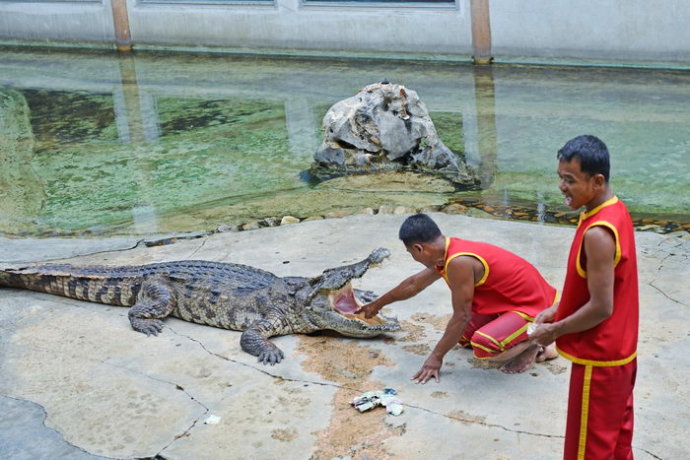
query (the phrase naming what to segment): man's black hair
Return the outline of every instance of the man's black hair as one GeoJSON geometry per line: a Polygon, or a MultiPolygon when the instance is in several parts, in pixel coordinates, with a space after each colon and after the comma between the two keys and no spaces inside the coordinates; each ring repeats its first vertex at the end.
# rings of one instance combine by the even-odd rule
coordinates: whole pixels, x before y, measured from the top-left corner
{"type": "Polygon", "coordinates": [[[441,236],[441,232],[437,224],[427,215],[422,213],[418,213],[408,217],[402,224],[399,231],[399,238],[407,246],[417,243],[428,243],[441,236]]]}
{"type": "Polygon", "coordinates": [[[604,142],[597,137],[592,135],[581,135],[570,140],[557,152],[557,160],[562,161],[569,162],[575,159],[579,160],[581,170],[589,175],[602,174],[607,182],[609,181],[610,163],[608,149],[604,142]]]}

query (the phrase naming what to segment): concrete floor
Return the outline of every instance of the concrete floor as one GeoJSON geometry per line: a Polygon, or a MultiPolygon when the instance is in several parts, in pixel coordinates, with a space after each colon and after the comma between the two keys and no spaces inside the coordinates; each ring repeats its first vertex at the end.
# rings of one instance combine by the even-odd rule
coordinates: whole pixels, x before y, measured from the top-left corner
{"type": "MultiPolygon", "coordinates": [[[[404,330],[376,339],[350,339],[332,334],[294,335],[272,339],[287,355],[280,365],[265,367],[239,349],[239,333],[168,319],[162,335],[148,338],[130,329],[126,309],[4,288],[0,293],[0,459],[164,458],[169,459],[423,459],[561,459],[570,363],[560,357],[520,375],[507,375],[477,363],[466,349],[453,349],[446,357],[440,383],[416,384],[410,380],[440,336],[450,313],[448,288],[439,281],[417,297],[385,308],[383,313],[399,317],[404,330]],[[396,388],[406,408],[400,416],[387,415],[381,407],[360,414],[348,402],[365,391],[396,388]]],[[[249,264],[281,275],[315,276],[326,268],[358,261],[379,245],[390,248],[392,256],[361,279],[357,287],[382,293],[422,267],[412,260],[396,237],[403,215],[362,215],[210,236],[157,247],[135,247],[135,240],[1,240],[0,255],[3,267],[50,258],[72,257],[78,263],[134,264],[181,259],[202,259],[249,264]]],[[[690,459],[690,441],[687,436],[690,395],[686,383],[690,373],[688,319],[690,240],[687,233],[666,235],[637,232],[641,303],[641,326],[634,448],[637,459],[690,459]]],[[[508,248],[535,264],[549,281],[560,289],[573,228],[558,227],[433,214],[445,234],[490,242],[508,248]]]]}

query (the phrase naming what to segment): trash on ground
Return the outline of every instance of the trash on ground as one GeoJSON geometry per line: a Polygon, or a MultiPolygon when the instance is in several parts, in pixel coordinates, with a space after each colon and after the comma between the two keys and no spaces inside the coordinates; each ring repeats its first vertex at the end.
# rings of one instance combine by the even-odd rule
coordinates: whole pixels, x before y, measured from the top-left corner
{"type": "Polygon", "coordinates": [[[403,411],[402,401],[396,397],[397,391],[392,388],[384,388],[383,390],[366,392],[352,400],[351,404],[361,412],[367,411],[375,407],[380,405],[385,407],[388,413],[396,416],[401,414],[403,411]]]}
{"type": "Polygon", "coordinates": [[[203,422],[206,424],[210,425],[214,425],[219,423],[221,419],[221,417],[215,415],[211,415],[203,422]]]}

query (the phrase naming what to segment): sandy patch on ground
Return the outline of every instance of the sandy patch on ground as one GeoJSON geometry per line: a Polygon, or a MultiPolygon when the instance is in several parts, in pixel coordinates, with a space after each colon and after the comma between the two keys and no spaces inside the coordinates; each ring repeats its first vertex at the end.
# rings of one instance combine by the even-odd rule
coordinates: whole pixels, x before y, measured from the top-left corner
{"type": "Polygon", "coordinates": [[[378,407],[366,412],[359,413],[350,403],[353,398],[366,391],[379,390],[385,388],[381,382],[370,379],[371,372],[377,366],[390,366],[394,365],[376,350],[377,345],[362,345],[362,342],[337,337],[321,336],[303,336],[296,350],[307,356],[303,364],[305,370],[318,373],[324,378],[340,385],[333,398],[330,426],[318,433],[315,452],[311,458],[315,460],[326,460],[339,457],[347,457],[355,460],[371,458],[381,459],[391,457],[385,446],[386,439],[403,435],[404,429],[386,423],[386,419],[393,416],[387,415],[384,408],[378,407]]]}

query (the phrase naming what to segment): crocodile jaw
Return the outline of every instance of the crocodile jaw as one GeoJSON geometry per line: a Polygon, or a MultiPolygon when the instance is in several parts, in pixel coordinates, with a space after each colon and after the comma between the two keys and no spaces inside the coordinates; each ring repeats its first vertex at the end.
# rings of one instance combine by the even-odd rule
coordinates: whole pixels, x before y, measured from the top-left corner
{"type": "Polygon", "coordinates": [[[383,333],[396,331],[402,329],[397,319],[377,315],[369,319],[365,318],[364,313],[354,313],[363,305],[355,296],[351,283],[349,282],[344,286],[337,290],[331,291],[328,295],[328,303],[330,307],[330,311],[326,311],[319,322],[322,328],[336,331],[345,336],[358,337],[373,337],[383,333]]]}
{"type": "Polygon", "coordinates": [[[385,321],[377,315],[369,319],[365,318],[364,313],[354,313],[363,305],[357,298],[354,293],[351,283],[347,283],[343,288],[333,291],[329,295],[329,302],[334,310],[345,317],[350,319],[362,321],[370,325],[379,325],[384,323],[385,321]]]}

